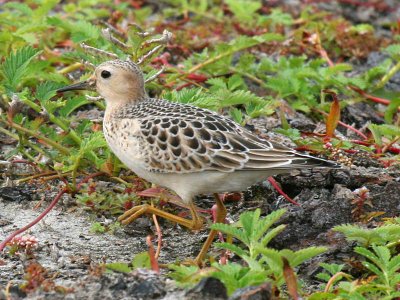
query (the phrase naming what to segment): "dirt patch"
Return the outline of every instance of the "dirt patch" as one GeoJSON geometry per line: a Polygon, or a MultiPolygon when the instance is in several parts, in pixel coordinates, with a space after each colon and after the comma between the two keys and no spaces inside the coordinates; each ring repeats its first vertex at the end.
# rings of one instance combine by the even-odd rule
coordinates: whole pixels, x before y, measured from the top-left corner
{"type": "MultiPolygon", "coordinates": [[[[154,231],[153,224],[146,218],[142,218],[128,226],[120,228],[112,234],[95,234],[90,231],[91,224],[99,218],[71,204],[70,196],[65,196],[63,200],[64,205],[60,205],[55,209],[41,222],[30,230],[30,234],[38,238],[39,246],[32,259],[24,255],[16,256],[2,255],[0,285],[3,289],[12,281],[10,293],[17,299],[27,296],[17,287],[24,283],[24,268],[33,260],[45,268],[51,274],[55,274],[54,281],[56,285],[71,289],[68,294],[68,299],[104,299],[121,298],[131,296],[140,299],[158,299],[171,297],[179,292],[182,297],[187,292],[177,288],[163,275],[158,276],[148,271],[139,271],[128,274],[102,274],[97,276],[93,274],[93,269],[101,263],[118,262],[129,262],[135,254],[148,250],[145,240],[146,235],[154,231]]],[[[287,228],[273,242],[273,247],[297,249],[314,245],[327,245],[330,249],[329,254],[324,255],[323,259],[335,260],[347,255],[351,249],[338,234],[331,232],[333,226],[345,223],[354,223],[353,209],[354,189],[365,185],[369,190],[372,207],[365,205],[365,211],[386,211],[384,217],[395,216],[399,210],[398,200],[400,196],[400,171],[395,169],[391,170],[358,167],[347,171],[340,170],[327,172],[315,171],[294,172],[290,175],[282,175],[277,178],[286,191],[293,195],[300,206],[294,206],[285,201],[266,183],[253,186],[245,194],[241,201],[227,203],[229,213],[228,218],[236,221],[241,212],[259,207],[266,213],[284,206],[289,210],[280,223],[287,224],[287,228]]],[[[36,188],[28,185],[2,189],[0,201],[0,239],[33,220],[43,208],[34,209],[36,202],[27,196],[36,188]]],[[[168,222],[160,220],[163,234],[163,246],[160,258],[160,263],[168,263],[195,256],[207,234],[207,230],[197,233],[192,233],[168,222]]],[[[44,293],[36,292],[29,295],[28,299],[55,299],[63,297],[55,292],[44,293]]],[[[311,262],[303,267],[303,272],[311,278],[318,268],[319,259],[311,262]]],[[[197,204],[209,209],[212,203],[211,198],[198,198],[197,204]]]]}

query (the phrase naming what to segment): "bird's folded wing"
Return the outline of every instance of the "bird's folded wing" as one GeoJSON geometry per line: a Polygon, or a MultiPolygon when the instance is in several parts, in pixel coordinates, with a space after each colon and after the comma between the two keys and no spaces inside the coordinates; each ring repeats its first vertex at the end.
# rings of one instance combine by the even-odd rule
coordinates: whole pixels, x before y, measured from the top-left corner
{"type": "Polygon", "coordinates": [[[217,170],[223,172],[232,172],[238,170],[258,170],[282,167],[289,165],[296,156],[295,152],[283,146],[274,147],[272,143],[261,139],[249,132],[241,128],[231,121],[227,122],[223,119],[215,120],[204,120],[200,122],[196,120],[167,118],[163,116],[162,120],[154,119],[145,121],[141,129],[142,136],[145,141],[147,157],[146,159],[149,171],[165,173],[188,173],[209,170],[217,170]]]}

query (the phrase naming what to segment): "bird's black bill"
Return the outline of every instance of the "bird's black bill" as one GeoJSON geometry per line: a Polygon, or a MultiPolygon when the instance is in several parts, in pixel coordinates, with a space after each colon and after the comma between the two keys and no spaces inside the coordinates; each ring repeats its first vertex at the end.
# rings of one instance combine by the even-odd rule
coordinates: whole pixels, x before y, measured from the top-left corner
{"type": "Polygon", "coordinates": [[[94,90],[94,83],[89,80],[74,84],[61,88],[57,90],[58,94],[60,92],[62,92],[77,90],[94,90]]]}

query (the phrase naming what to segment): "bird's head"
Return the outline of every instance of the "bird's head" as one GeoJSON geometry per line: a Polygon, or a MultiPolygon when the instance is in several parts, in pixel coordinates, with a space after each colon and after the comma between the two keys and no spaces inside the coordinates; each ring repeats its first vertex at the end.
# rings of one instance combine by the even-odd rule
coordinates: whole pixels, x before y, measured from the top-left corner
{"type": "Polygon", "coordinates": [[[108,61],[101,64],[96,68],[94,73],[88,80],[59,89],[57,92],[62,92],[74,90],[88,90],[97,91],[107,102],[107,104],[118,105],[138,100],[145,96],[143,73],[137,65],[130,61],[116,60],[111,61],[108,61]]]}

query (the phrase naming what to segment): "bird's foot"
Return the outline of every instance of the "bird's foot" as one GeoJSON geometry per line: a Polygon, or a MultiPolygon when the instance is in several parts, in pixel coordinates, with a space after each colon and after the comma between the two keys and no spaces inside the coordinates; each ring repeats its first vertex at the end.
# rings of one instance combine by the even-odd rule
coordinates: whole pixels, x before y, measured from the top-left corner
{"type": "Polygon", "coordinates": [[[158,216],[179,224],[188,228],[192,230],[200,230],[203,225],[203,220],[201,217],[197,217],[192,220],[186,219],[167,212],[147,204],[142,204],[144,205],[139,205],[132,208],[127,211],[117,219],[123,224],[126,225],[132,222],[144,214],[154,214],[158,216]]]}

